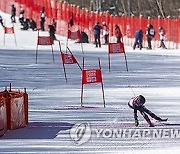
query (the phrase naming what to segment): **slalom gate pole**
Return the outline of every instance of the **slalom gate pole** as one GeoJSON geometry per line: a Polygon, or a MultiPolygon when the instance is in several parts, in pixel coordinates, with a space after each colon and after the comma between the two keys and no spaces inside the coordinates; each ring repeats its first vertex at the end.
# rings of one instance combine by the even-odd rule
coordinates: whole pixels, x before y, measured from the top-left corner
{"type": "MultiPolygon", "coordinates": [[[[37,56],[38,52],[37,54],[38,50],[38,41],[37,41],[36,54],[36,65],[37,63],[37,56]]],[[[38,40],[39,38],[39,29],[38,31],[38,40]]]]}
{"type": "Polygon", "coordinates": [[[81,40],[81,46],[82,54],[84,54],[82,42],[81,40]]]}
{"type": "Polygon", "coordinates": [[[124,51],[125,62],[126,64],[127,73],[128,71],[128,67],[126,54],[124,51]]]}
{"type": "Polygon", "coordinates": [[[128,85],[130,88],[135,98],[136,95],[132,87],[128,78],[126,78],[128,83],[128,85]]]}
{"type": "MultiPolygon", "coordinates": [[[[103,97],[104,109],[105,107],[105,99],[104,88],[103,81],[101,81],[102,93],[103,97]]],[[[101,67],[100,58],[98,58],[99,64],[99,68],[101,72],[101,67]]],[[[102,76],[102,71],[101,73],[101,78],[102,76]]]]}
{"type": "Polygon", "coordinates": [[[3,45],[5,45],[5,30],[6,26],[5,28],[6,23],[6,19],[4,22],[4,36],[3,45]]]}
{"type": "Polygon", "coordinates": [[[54,57],[53,46],[51,45],[52,52],[53,62],[54,63],[55,62],[54,57]]]}
{"type": "MultiPolygon", "coordinates": [[[[68,50],[72,56],[74,56],[68,46],[67,48],[68,50]]],[[[82,69],[79,63],[78,62],[77,60],[77,64],[81,71],[82,71],[82,69]]]]}
{"type": "MultiPolygon", "coordinates": [[[[82,83],[81,83],[82,84],[82,87],[81,87],[81,107],[83,107],[83,81],[81,81],[82,83]]],[[[83,57],[83,70],[84,70],[84,57],[83,57]]],[[[82,78],[83,78],[83,74],[82,74],[82,78]]],[[[83,72],[82,73],[83,73],[83,72]]],[[[83,80],[83,79],[82,79],[83,80]]]]}
{"type": "Polygon", "coordinates": [[[14,35],[15,45],[17,46],[16,36],[15,33],[14,24],[13,22],[13,27],[14,35]]]}
{"type": "Polygon", "coordinates": [[[3,43],[5,46],[5,28],[4,31],[4,38],[3,43]]]}
{"type": "Polygon", "coordinates": [[[67,78],[65,66],[63,60],[62,56],[63,58],[62,54],[63,55],[61,48],[61,45],[59,40],[57,40],[59,44],[59,47],[61,56],[62,62],[64,73],[65,79],[67,84],[67,78]]]}
{"type": "Polygon", "coordinates": [[[110,54],[108,52],[108,56],[109,66],[109,73],[110,71],[110,54]]]}

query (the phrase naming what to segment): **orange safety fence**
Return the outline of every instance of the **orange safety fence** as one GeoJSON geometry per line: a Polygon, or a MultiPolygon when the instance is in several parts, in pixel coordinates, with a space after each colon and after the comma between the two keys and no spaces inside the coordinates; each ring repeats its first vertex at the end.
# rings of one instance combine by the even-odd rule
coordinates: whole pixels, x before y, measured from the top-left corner
{"type": "Polygon", "coordinates": [[[6,107],[5,98],[3,98],[0,94],[0,136],[4,135],[6,133],[7,129],[7,120],[6,107]]]}
{"type": "Polygon", "coordinates": [[[20,128],[24,127],[28,125],[28,95],[26,92],[14,91],[5,89],[4,91],[0,92],[0,136],[1,136],[6,133],[7,130],[11,130],[20,128]]]}
{"type": "Polygon", "coordinates": [[[68,23],[71,17],[73,19],[74,25],[70,28],[75,31],[78,29],[87,33],[90,42],[94,41],[93,31],[93,27],[97,21],[101,23],[104,21],[106,22],[110,29],[110,41],[112,42],[114,41],[113,37],[115,24],[118,24],[122,31],[124,37],[124,41],[125,45],[132,45],[134,36],[137,29],[141,28],[143,31],[145,36],[145,32],[147,24],[150,23],[154,26],[156,33],[155,37],[153,41],[154,42],[154,46],[158,46],[159,40],[158,27],[161,26],[165,29],[167,37],[165,41],[167,47],[175,48],[180,48],[180,18],[174,19],[170,18],[170,17],[163,19],[159,17],[155,19],[147,18],[142,17],[144,16],[137,17],[133,16],[129,17],[123,16],[120,17],[111,15],[107,12],[100,13],[89,11],[85,9],[81,9],[77,6],[72,5],[62,1],[58,2],[55,0],[0,0],[0,9],[5,12],[10,13],[12,4],[15,4],[17,11],[17,17],[19,14],[20,8],[24,8],[26,18],[33,18],[36,22],[38,27],[40,27],[40,14],[42,7],[45,7],[46,19],[45,27],[47,31],[48,26],[51,22],[52,18],[57,19],[57,29],[56,33],[64,36],[68,36],[68,23]],[[173,43],[173,47],[172,46],[173,43]]]}

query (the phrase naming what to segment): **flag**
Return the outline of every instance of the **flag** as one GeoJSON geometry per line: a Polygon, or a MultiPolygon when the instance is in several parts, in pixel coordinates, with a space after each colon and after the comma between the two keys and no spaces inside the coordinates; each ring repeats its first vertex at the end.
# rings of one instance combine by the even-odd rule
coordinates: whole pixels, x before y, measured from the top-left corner
{"type": "Polygon", "coordinates": [[[62,56],[62,60],[64,64],[73,64],[77,63],[77,61],[74,56],[70,54],[66,54],[62,53],[61,56],[62,56]]]}
{"type": "Polygon", "coordinates": [[[38,36],[38,45],[52,45],[52,42],[51,37],[47,36],[38,36]]]}
{"type": "Polygon", "coordinates": [[[124,44],[122,43],[109,43],[109,54],[118,53],[125,53],[124,46],[124,44]]]}
{"type": "Polygon", "coordinates": [[[4,30],[5,34],[14,34],[14,27],[4,27],[4,30]]]}
{"type": "Polygon", "coordinates": [[[80,41],[80,31],[78,30],[75,32],[71,32],[73,31],[68,30],[68,38],[74,40],[75,40],[79,39],[80,41]]]}
{"type": "Polygon", "coordinates": [[[96,69],[91,69],[89,70],[83,70],[82,73],[82,84],[86,84],[97,83],[101,82],[102,84],[102,79],[101,70],[99,69],[94,70],[96,69]]]}

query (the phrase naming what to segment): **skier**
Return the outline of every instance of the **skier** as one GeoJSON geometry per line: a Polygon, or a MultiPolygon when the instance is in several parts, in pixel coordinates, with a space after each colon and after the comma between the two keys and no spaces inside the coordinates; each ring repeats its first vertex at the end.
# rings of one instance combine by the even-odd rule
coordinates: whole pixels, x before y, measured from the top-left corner
{"type": "Polygon", "coordinates": [[[106,23],[107,22],[102,22],[103,28],[103,34],[105,42],[105,44],[108,44],[109,42],[109,28],[106,23]]]}
{"type": "Polygon", "coordinates": [[[96,47],[98,47],[99,44],[99,49],[101,47],[100,34],[100,30],[101,32],[102,27],[101,27],[99,22],[98,21],[94,27],[94,35],[96,47]]]}
{"type": "Polygon", "coordinates": [[[157,116],[149,110],[144,106],[146,100],[145,99],[142,95],[138,95],[140,96],[137,96],[133,98],[128,102],[128,106],[133,109],[134,109],[134,114],[135,124],[136,128],[139,124],[137,117],[139,116],[137,116],[137,112],[138,110],[147,122],[149,125],[149,127],[154,127],[154,126],[149,118],[147,114],[148,114],[153,118],[159,121],[166,121],[169,119],[161,119],[161,118],[157,116]]]}
{"type": "Polygon", "coordinates": [[[142,49],[143,33],[143,32],[140,28],[140,30],[137,30],[135,34],[135,41],[133,47],[134,51],[136,47],[137,44],[140,50],[142,49]]]}
{"type": "Polygon", "coordinates": [[[122,35],[121,31],[118,25],[115,25],[115,27],[114,32],[117,39],[117,43],[121,43],[122,35]]]}
{"type": "Polygon", "coordinates": [[[157,28],[159,29],[160,43],[160,46],[158,47],[165,49],[167,49],[164,43],[165,37],[166,39],[166,34],[164,29],[161,27],[157,28]]]}
{"type": "Polygon", "coordinates": [[[152,40],[155,36],[155,32],[154,27],[150,24],[147,25],[146,34],[148,45],[148,49],[150,49],[151,51],[152,47],[151,42],[152,40]]]}

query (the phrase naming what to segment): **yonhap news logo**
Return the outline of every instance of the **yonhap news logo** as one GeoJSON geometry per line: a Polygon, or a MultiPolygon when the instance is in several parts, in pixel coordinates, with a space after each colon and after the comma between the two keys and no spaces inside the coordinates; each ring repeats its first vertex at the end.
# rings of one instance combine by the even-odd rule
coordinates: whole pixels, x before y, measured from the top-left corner
{"type": "Polygon", "coordinates": [[[73,126],[70,130],[70,136],[72,140],[73,140],[76,145],[82,145],[84,143],[88,142],[90,140],[91,136],[91,131],[90,124],[87,122],[81,122],[83,123],[78,123],[73,126]]]}
{"type": "Polygon", "coordinates": [[[93,125],[87,122],[81,122],[83,123],[78,123],[73,126],[70,131],[70,136],[73,141],[76,145],[81,145],[88,142],[91,139],[97,140],[99,138],[108,140],[107,139],[113,140],[112,139],[116,140],[117,139],[135,139],[133,140],[142,139],[180,139],[180,128],[168,128],[164,127],[158,128],[114,128],[112,123],[112,129],[110,124],[108,128],[105,125],[103,126],[107,128],[102,128],[102,124],[99,129],[98,126],[98,124],[94,125],[94,129],[93,126],[93,125]]]}

